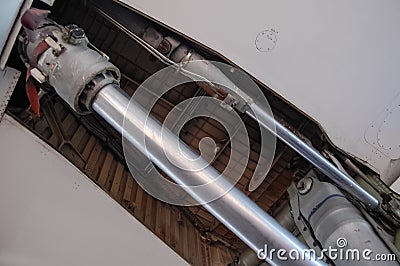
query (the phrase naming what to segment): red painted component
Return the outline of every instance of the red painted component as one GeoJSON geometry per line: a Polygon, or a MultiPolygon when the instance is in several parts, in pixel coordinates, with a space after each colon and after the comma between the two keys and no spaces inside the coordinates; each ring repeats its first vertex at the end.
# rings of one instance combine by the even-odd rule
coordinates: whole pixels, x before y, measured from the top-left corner
{"type": "Polygon", "coordinates": [[[43,40],[38,44],[34,50],[33,54],[33,58],[30,59],[31,62],[30,62],[32,66],[36,67],[38,60],[39,56],[45,52],[46,50],[50,48],[50,46],[43,40]]]}
{"type": "Polygon", "coordinates": [[[30,107],[35,114],[39,117],[40,117],[40,104],[37,90],[34,84],[33,79],[30,72],[30,69],[28,69],[26,79],[26,93],[30,103],[30,107]]]}
{"type": "Polygon", "coordinates": [[[27,10],[23,16],[21,18],[21,22],[24,27],[32,31],[37,29],[38,26],[41,21],[47,17],[50,13],[50,12],[51,11],[32,8],[28,10],[27,10]]]}

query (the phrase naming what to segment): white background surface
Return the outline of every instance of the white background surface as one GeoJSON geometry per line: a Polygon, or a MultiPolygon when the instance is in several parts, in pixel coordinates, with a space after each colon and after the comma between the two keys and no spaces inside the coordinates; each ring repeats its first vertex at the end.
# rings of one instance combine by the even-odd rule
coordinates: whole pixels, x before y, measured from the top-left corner
{"type": "Polygon", "coordinates": [[[0,266],[7,266],[61,266],[102,265],[106,266],[117,265],[188,265],[185,261],[141,224],[65,159],[6,114],[0,126],[0,266]]]}
{"type": "Polygon", "coordinates": [[[333,143],[340,148],[364,161],[381,175],[386,182],[390,183],[400,175],[400,140],[386,131],[393,130],[400,131],[400,111],[390,118],[390,126],[384,125],[380,118],[388,115],[393,104],[400,104],[400,51],[400,2],[395,0],[353,0],[323,1],[317,0],[289,1],[255,0],[251,1],[211,0],[194,1],[180,0],[159,1],[139,0],[119,0],[217,51],[244,69],[271,88],[320,124],[324,129],[333,143]],[[263,31],[276,30],[277,44],[273,45],[261,42],[265,47],[275,47],[268,52],[263,52],[255,46],[256,37],[263,31]],[[386,132],[379,135],[379,130],[383,125],[386,132]],[[380,143],[390,146],[392,150],[381,146],[380,143]]]}
{"type": "Polygon", "coordinates": [[[2,1],[2,6],[0,10],[0,54],[8,38],[10,32],[18,15],[19,9],[20,11],[21,6],[24,1],[22,0],[9,0],[5,1],[2,1]]]}

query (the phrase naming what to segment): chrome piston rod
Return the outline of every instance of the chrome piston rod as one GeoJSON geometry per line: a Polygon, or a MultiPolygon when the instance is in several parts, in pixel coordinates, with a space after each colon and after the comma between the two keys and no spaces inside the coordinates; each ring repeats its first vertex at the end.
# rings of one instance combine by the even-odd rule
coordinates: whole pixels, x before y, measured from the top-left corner
{"type": "Polygon", "coordinates": [[[301,155],[343,189],[368,206],[373,209],[379,207],[379,201],[364,189],[352,178],[337,168],[312,147],[307,144],[292,132],[265,112],[256,104],[251,104],[252,111],[245,112],[251,117],[260,123],[260,125],[275,134],[281,140],[290,147],[301,155]],[[275,124],[275,130],[271,129],[268,125],[275,124]]]}
{"type": "MultiPolygon", "coordinates": [[[[198,156],[189,147],[182,143],[180,149],[174,145],[162,145],[174,140],[177,136],[168,130],[162,133],[162,125],[152,117],[148,118],[143,107],[137,103],[129,103],[130,99],[119,87],[110,84],[101,89],[94,99],[92,106],[93,110],[103,118],[131,143],[144,154],[148,154],[150,160],[166,173],[178,184],[182,185],[185,190],[197,201],[202,202],[204,195],[194,191],[187,187],[187,180],[195,180],[199,183],[207,184],[213,182],[211,190],[220,191],[229,191],[221,197],[209,203],[203,204],[204,207],[236,235],[254,251],[264,248],[266,244],[271,248],[277,249],[283,249],[287,251],[295,250],[309,259],[296,261],[296,265],[327,265],[323,262],[309,257],[306,246],[284,228],[253,201],[235,187],[231,190],[231,184],[226,178],[216,178],[221,174],[211,166],[198,171],[187,171],[177,167],[169,161],[163,149],[167,146],[173,156],[182,156],[180,152],[196,157],[198,156]],[[139,145],[140,141],[132,134],[123,130],[123,123],[130,123],[130,128],[140,130],[146,135],[146,148],[139,145]],[[124,115],[127,116],[124,121],[124,115]]],[[[265,259],[272,265],[287,265],[295,263],[290,258],[286,261],[280,261],[265,259]]]]}

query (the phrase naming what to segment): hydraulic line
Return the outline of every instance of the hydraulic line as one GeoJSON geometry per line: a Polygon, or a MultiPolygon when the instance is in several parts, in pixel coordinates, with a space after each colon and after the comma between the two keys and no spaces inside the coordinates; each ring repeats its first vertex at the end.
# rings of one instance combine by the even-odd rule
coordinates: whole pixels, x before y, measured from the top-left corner
{"type": "Polygon", "coordinates": [[[291,131],[268,115],[256,104],[251,104],[251,110],[245,112],[262,126],[272,132],[276,132],[276,136],[286,144],[301,155],[342,188],[358,199],[369,207],[374,209],[379,207],[379,201],[362,187],[351,177],[336,167],[312,147],[303,141],[291,131]],[[275,121],[275,131],[269,127],[271,121],[275,121]]]}
{"type": "MultiPolygon", "coordinates": [[[[126,33],[162,62],[168,65],[173,65],[183,74],[191,78],[204,80],[204,84],[207,92],[214,91],[213,96],[218,94],[218,87],[209,80],[224,80],[224,84],[231,84],[230,88],[236,87],[220,69],[212,64],[208,64],[199,68],[200,64],[193,64],[194,68],[189,62],[176,61],[171,59],[183,58],[182,55],[188,54],[187,60],[204,60],[204,57],[187,45],[177,37],[173,38],[178,46],[167,56],[161,53],[143,37],[146,30],[150,29],[153,34],[168,41],[170,36],[157,31],[155,23],[147,20],[136,13],[112,1],[108,1],[98,2],[94,1],[93,4],[101,14],[115,25],[126,33]],[[181,62],[185,65],[183,68],[181,62]]],[[[357,199],[365,204],[368,208],[375,209],[380,206],[380,201],[368,192],[351,177],[339,169],[324,157],[316,150],[305,142],[266,112],[255,103],[247,101],[242,106],[247,104],[250,107],[245,112],[263,127],[272,133],[316,167],[335,183],[357,199]],[[276,129],[270,126],[275,125],[276,129]]],[[[236,92],[226,91],[226,95],[231,94],[242,102],[244,98],[251,100],[251,97],[240,97],[247,94],[238,87],[236,92]]],[[[254,184],[250,183],[249,189],[253,192],[263,180],[260,180],[254,184]]],[[[245,110],[238,110],[242,112],[245,110]]]]}

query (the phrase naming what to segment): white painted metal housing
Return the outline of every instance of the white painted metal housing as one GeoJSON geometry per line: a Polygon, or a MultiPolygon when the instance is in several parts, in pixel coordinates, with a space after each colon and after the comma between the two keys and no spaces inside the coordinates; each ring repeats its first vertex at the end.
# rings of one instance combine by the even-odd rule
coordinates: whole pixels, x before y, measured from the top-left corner
{"type": "Polygon", "coordinates": [[[0,125],[0,149],[2,153],[0,159],[0,265],[37,266],[63,265],[67,266],[82,265],[188,265],[185,261],[96,185],[56,151],[38,138],[9,116],[5,115],[0,125]]]}
{"type": "Polygon", "coordinates": [[[20,19],[22,15],[25,11],[31,7],[33,0],[8,0],[3,2],[0,11],[0,69],[4,69],[20,30],[22,26],[20,19]]]}

